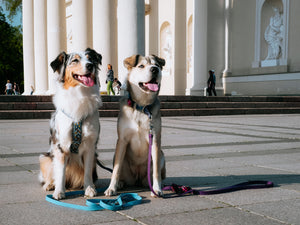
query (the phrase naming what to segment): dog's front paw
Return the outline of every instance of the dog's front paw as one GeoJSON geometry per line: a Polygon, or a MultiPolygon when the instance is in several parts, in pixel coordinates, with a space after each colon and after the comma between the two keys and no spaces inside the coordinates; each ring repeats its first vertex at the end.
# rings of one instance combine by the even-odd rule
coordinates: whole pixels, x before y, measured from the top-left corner
{"type": "Polygon", "coordinates": [[[117,194],[117,191],[116,190],[112,188],[109,188],[104,192],[105,196],[112,196],[117,194]]]}
{"type": "Polygon", "coordinates": [[[95,188],[91,186],[88,186],[85,190],[85,196],[88,197],[93,197],[97,195],[97,192],[95,188]]]}
{"type": "Polygon", "coordinates": [[[151,191],[151,197],[163,197],[163,193],[162,190],[155,190],[154,188],[154,193],[155,191],[156,195],[151,191]]]}
{"type": "Polygon", "coordinates": [[[156,194],[156,196],[151,190],[151,197],[163,197],[163,193],[161,187],[161,185],[157,182],[154,181],[153,188],[153,189],[156,194]]]}
{"type": "Polygon", "coordinates": [[[65,197],[65,192],[59,191],[55,191],[53,194],[53,198],[57,200],[64,199],[65,197]]]}
{"type": "Polygon", "coordinates": [[[54,190],[55,186],[52,184],[47,183],[43,185],[43,190],[48,191],[54,190]]]}

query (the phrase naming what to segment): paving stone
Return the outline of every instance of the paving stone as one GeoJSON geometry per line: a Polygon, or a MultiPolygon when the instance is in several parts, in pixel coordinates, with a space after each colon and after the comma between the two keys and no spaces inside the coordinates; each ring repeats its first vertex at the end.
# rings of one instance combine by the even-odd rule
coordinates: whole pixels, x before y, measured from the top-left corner
{"type": "MultiPolygon", "coordinates": [[[[244,190],[224,194],[205,196],[188,196],[176,198],[160,199],[151,197],[149,188],[134,187],[119,190],[119,193],[128,192],[137,192],[143,197],[143,204],[115,212],[108,211],[86,212],[59,207],[45,201],[45,196],[51,192],[44,192],[39,184],[37,177],[39,170],[38,156],[42,152],[46,152],[49,147],[49,120],[0,120],[0,224],[134,224],[138,223],[151,224],[260,224],[299,224],[300,174],[299,162],[300,158],[300,114],[291,115],[250,115],[228,116],[162,117],[162,145],[166,158],[167,177],[162,183],[167,184],[175,183],[190,186],[196,189],[206,190],[224,187],[249,180],[272,180],[276,187],[268,189],[244,190]]],[[[100,139],[97,146],[98,158],[111,168],[117,137],[116,128],[117,118],[100,118],[101,128],[100,139]]],[[[111,174],[97,166],[99,179],[96,183],[96,187],[108,187],[110,180],[111,174]]],[[[85,199],[81,196],[66,201],[84,205],[85,199]]],[[[103,193],[99,193],[98,198],[104,198],[103,193]]]]}
{"type": "Polygon", "coordinates": [[[203,210],[199,211],[185,212],[174,214],[162,215],[139,218],[138,219],[147,224],[153,224],[160,225],[171,224],[176,225],[187,224],[208,225],[223,224],[246,225],[255,225],[259,224],[270,225],[281,225],[283,224],[275,220],[265,218],[265,217],[236,209],[234,208],[217,208],[215,209],[203,210]]]}
{"type": "Polygon", "coordinates": [[[70,209],[54,205],[44,200],[39,202],[30,202],[23,203],[9,204],[5,205],[5,209],[2,205],[0,211],[1,224],[19,225],[20,224],[41,225],[41,224],[45,225],[62,224],[60,225],[71,224],[95,224],[104,222],[108,223],[116,221],[121,222],[130,220],[126,217],[114,212],[105,210],[101,211],[83,211],[72,209],[70,209]]]}
{"type": "Polygon", "coordinates": [[[273,202],[268,202],[260,204],[258,204],[246,205],[242,207],[247,210],[270,217],[275,218],[281,221],[285,221],[290,224],[300,224],[300,216],[299,211],[296,210],[300,208],[300,200],[298,197],[297,199],[285,200],[273,202]]]}

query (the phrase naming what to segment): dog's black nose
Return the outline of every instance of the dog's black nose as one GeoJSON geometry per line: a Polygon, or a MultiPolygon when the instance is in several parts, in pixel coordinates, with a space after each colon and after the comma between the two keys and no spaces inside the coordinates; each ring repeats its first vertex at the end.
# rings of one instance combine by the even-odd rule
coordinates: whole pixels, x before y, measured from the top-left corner
{"type": "Polygon", "coordinates": [[[87,63],[86,66],[87,70],[91,72],[93,69],[93,64],[89,63],[87,63]]]}
{"type": "Polygon", "coordinates": [[[153,66],[153,67],[150,68],[150,72],[154,74],[157,74],[159,71],[158,67],[153,66]]]}

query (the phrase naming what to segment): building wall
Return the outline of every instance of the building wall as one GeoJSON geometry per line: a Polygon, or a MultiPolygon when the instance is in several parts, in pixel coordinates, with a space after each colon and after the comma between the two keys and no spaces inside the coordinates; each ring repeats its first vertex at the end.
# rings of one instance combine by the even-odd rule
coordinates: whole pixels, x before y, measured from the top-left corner
{"type": "MultiPolygon", "coordinates": [[[[174,84],[175,86],[174,75],[174,50],[175,52],[174,45],[174,36],[175,32],[174,27],[175,19],[174,21],[175,5],[175,0],[165,0],[161,1],[161,0],[159,2],[159,22],[158,20],[159,28],[159,38],[162,34],[161,33],[162,29],[167,22],[170,26],[170,31],[172,36],[171,45],[171,58],[167,59],[166,57],[167,62],[166,67],[171,66],[167,74],[163,70],[163,74],[161,84],[160,94],[163,95],[174,95],[175,93],[174,84]]],[[[165,56],[162,52],[165,43],[160,43],[162,42],[161,38],[160,38],[159,43],[159,55],[161,56],[165,56]]]]}
{"type": "Polygon", "coordinates": [[[256,1],[238,0],[234,0],[232,6],[230,17],[231,26],[230,33],[232,45],[230,49],[231,58],[230,65],[231,72],[228,76],[223,78],[225,95],[300,95],[300,55],[298,54],[300,47],[297,43],[300,33],[298,19],[298,12],[300,8],[300,2],[295,0],[266,0],[263,5],[261,19],[260,60],[264,60],[268,50],[266,41],[264,39],[264,32],[270,21],[270,17],[274,14],[272,6],[284,5],[289,7],[287,19],[288,24],[285,28],[287,31],[287,63],[283,64],[263,67],[262,65],[257,66],[253,66],[254,57],[256,45],[255,39],[256,19],[256,1]]]}
{"type": "MultiPolygon", "coordinates": [[[[147,13],[145,19],[145,54],[155,54],[166,59],[166,66],[164,67],[160,95],[205,94],[202,90],[208,77],[208,70],[213,69],[216,75],[216,85],[219,95],[300,95],[300,67],[299,40],[300,34],[299,19],[300,0],[204,0],[198,6],[196,24],[194,21],[194,2],[199,0],[145,0],[145,4],[150,5],[150,9],[147,13]],[[264,33],[274,12],[271,5],[287,9],[286,18],[286,44],[284,60],[278,64],[270,66],[262,66],[261,64],[268,52],[268,45],[264,39],[264,33]],[[205,50],[201,51],[193,46],[193,41],[205,46],[205,50]],[[195,24],[202,27],[196,30],[198,40],[193,40],[195,24]],[[261,4],[262,8],[258,15],[257,7],[261,4]],[[193,57],[192,51],[195,51],[198,58],[193,57]],[[194,69],[199,67],[203,68],[194,73],[194,69]],[[261,25],[256,25],[259,17],[261,25]],[[170,30],[166,34],[166,26],[170,30]],[[259,39],[257,33],[261,33],[259,39]]],[[[110,12],[104,11],[102,15],[109,15],[109,25],[97,29],[96,21],[89,21],[90,38],[99,30],[104,29],[103,34],[93,38],[93,43],[88,42],[90,46],[85,46],[94,48],[103,54],[103,65],[100,73],[101,91],[105,91],[106,68],[108,63],[113,65],[116,77],[125,76],[119,71],[123,66],[123,61],[119,59],[124,46],[117,46],[122,34],[118,34],[118,26],[122,20],[118,21],[118,8],[119,0],[109,1],[110,12]],[[111,45],[105,50],[101,50],[104,45],[111,45]],[[110,36],[109,41],[104,39],[110,36]],[[104,43],[101,48],[100,43],[104,43]]],[[[74,43],[72,28],[73,4],[72,0],[66,0],[67,51],[72,51],[74,43]]],[[[87,7],[92,13],[87,16],[96,15],[95,1],[89,0],[87,7]]],[[[26,81],[25,85],[30,91],[30,85],[34,85],[34,79],[24,79],[31,81],[26,81]]],[[[133,43],[144,38],[142,34],[138,37],[133,43]]],[[[33,15],[33,11],[28,13],[28,18],[33,15]]],[[[47,87],[41,87],[46,94],[47,87]]],[[[43,79],[49,75],[43,74],[43,79]]],[[[24,76],[31,76],[27,72],[24,76]]],[[[123,9],[119,13],[127,11],[123,9]]],[[[35,73],[35,77],[41,75],[35,73]]]]}
{"type": "Polygon", "coordinates": [[[255,8],[256,4],[255,1],[241,0],[234,0],[233,3],[230,17],[231,28],[230,33],[231,31],[232,45],[230,50],[232,55],[231,62],[231,71],[233,76],[237,76],[242,75],[249,74],[254,56],[254,48],[255,28],[255,14],[256,10],[255,8]]]}
{"type": "MultiPolygon", "coordinates": [[[[216,86],[221,88],[223,86],[222,81],[223,72],[225,68],[225,38],[224,33],[225,35],[225,22],[224,18],[225,18],[224,14],[225,0],[208,0],[208,30],[207,34],[208,38],[208,46],[207,59],[208,67],[207,65],[208,70],[212,69],[215,70],[216,80],[216,86]]],[[[208,73],[206,75],[208,80],[208,73]]]]}
{"type": "Polygon", "coordinates": [[[296,0],[291,0],[290,2],[290,6],[289,27],[289,45],[288,49],[289,55],[288,61],[289,65],[289,71],[292,72],[299,72],[300,70],[300,53],[299,55],[300,47],[299,42],[300,32],[299,25],[300,27],[299,20],[300,1],[296,0]]]}

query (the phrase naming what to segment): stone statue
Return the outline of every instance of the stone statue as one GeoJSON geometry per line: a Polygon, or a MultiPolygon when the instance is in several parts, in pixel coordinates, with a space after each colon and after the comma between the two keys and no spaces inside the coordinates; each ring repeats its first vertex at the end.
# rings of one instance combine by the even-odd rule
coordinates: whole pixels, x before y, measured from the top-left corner
{"type": "Polygon", "coordinates": [[[278,59],[281,57],[281,53],[284,30],[282,14],[280,13],[279,8],[273,7],[273,9],[275,13],[275,15],[270,18],[270,23],[266,29],[264,34],[266,42],[268,43],[268,54],[265,60],[269,60],[278,59]]]}

